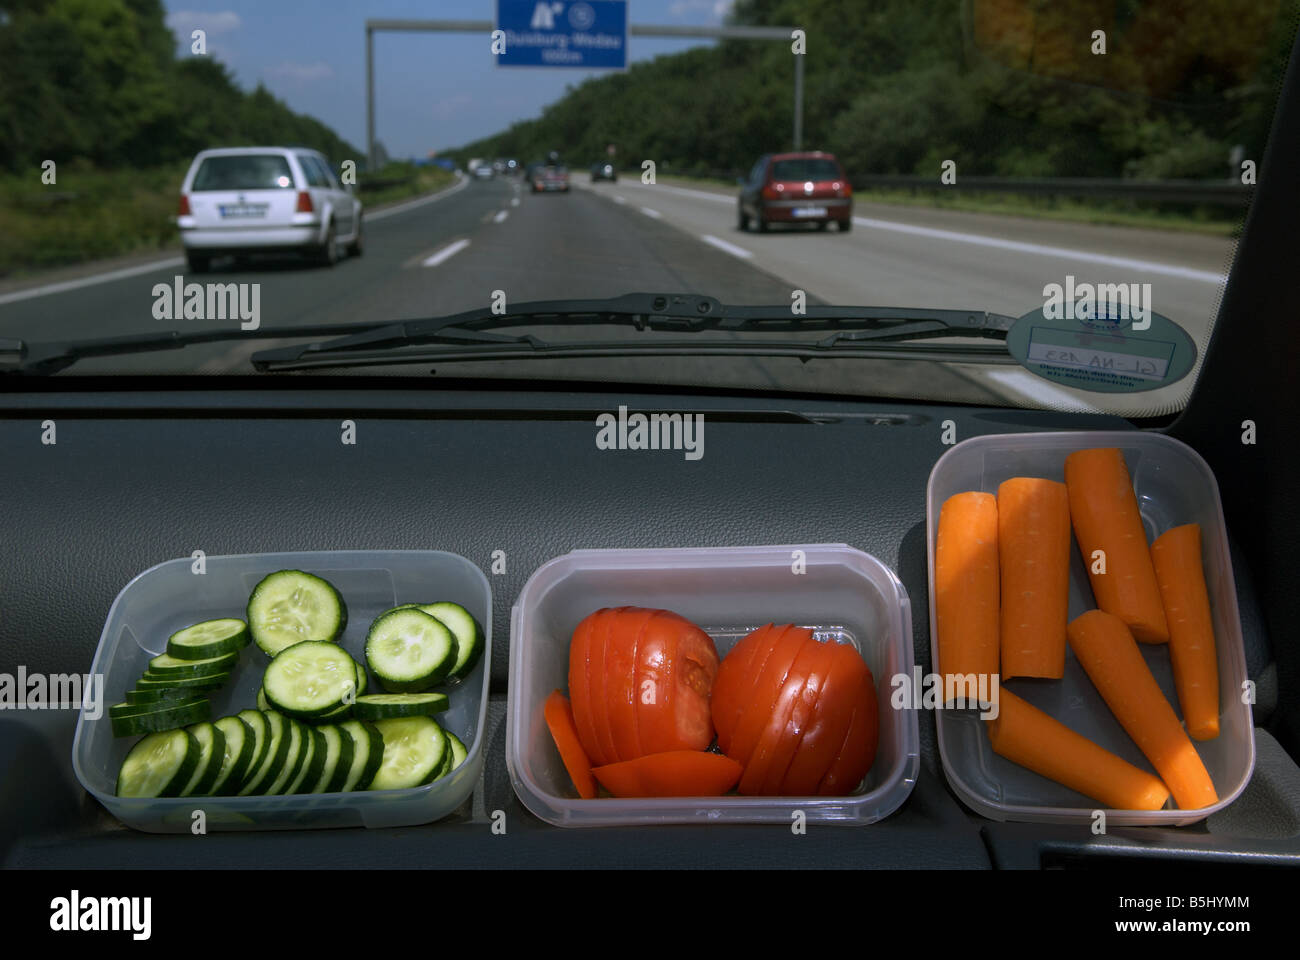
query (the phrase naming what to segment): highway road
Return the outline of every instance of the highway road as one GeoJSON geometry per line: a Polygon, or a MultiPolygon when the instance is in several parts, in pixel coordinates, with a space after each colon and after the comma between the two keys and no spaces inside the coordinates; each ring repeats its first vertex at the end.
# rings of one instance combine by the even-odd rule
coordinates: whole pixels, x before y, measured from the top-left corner
{"type": "MultiPolygon", "coordinates": [[[[259,284],[262,327],[296,326],[421,317],[486,306],[498,289],[512,302],[537,299],[607,297],[632,291],[706,293],[726,302],[789,305],[795,288],[815,302],[988,310],[1017,316],[1043,304],[1043,284],[1065,280],[1152,283],[1154,309],[1178,321],[1200,345],[1207,336],[1234,245],[1221,238],[915,208],[858,204],[852,233],[778,229],[762,235],[737,231],[734,192],[671,183],[643,184],[637,178],[590,185],[583,175],[569,194],[529,195],[517,180],[461,181],[443,193],[368,214],[366,254],[330,269],[289,259],[217,263],[213,274],[185,279],[259,284]]],[[[1085,395],[1044,382],[1018,367],[898,361],[644,358],[639,360],[540,360],[440,364],[437,376],[536,376],[608,380],[645,379],[676,383],[860,393],[981,403],[1008,403],[1136,414],[1179,402],[1189,382],[1142,395],[1085,395]]],[[[155,319],[153,286],[184,274],[183,260],[173,255],[110,270],[84,269],[0,289],[0,335],[35,341],[206,327],[210,321],[155,319]]],[[[270,343],[249,338],[161,353],[83,361],[69,373],[250,373],[248,357],[270,343]]],[[[595,334],[537,328],[548,339],[595,334]]],[[[601,338],[637,337],[635,330],[600,330],[601,338]]]]}

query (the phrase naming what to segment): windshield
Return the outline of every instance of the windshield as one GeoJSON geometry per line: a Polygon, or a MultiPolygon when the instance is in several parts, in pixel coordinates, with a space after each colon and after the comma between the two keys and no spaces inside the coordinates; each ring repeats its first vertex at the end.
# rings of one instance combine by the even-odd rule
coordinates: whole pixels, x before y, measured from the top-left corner
{"type": "Polygon", "coordinates": [[[833,180],[839,178],[840,173],[834,162],[823,158],[801,158],[797,159],[783,159],[773,162],[771,178],[780,181],[833,180]]]}
{"type": "Polygon", "coordinates": [[[254,375],[253,354],[274,347],[263,334],[443,316],[474,310],[513,316],[503,334],[585,344],[568,355],[433,356],[416,364],[310,372],[317,376],[372,375],[657,384],[840,394],[1167,417],[1183,407],[1194,389],[1264,155],[1300,8],[1298,0],[1127,0],[1099,5],[1091,0],[880,0],[868,14],[853,0],[640,0],[636,3],[504,0],[326,2],[229,0],[211,9],[176,0],[91,4],[38,0],[0,9],[0,339],[46,345],[110,337],[219,334],[184,349],[85,355],[57,375],[254,375]],[[696,295],[798,318],[815,305],[957,311],[1021,319],[996,357],[986,330],[959,330],[892,357],[829,350],[812,357],[755,350],[769,340],[822,340],[827,330],[713,329],[687,335],[615,320],[594,326],[512,314],[519,302],[615,298],[630,294],[696,295]],[[677,342],[671,357],[633,350],[656,337],[677,342]],[[977,337],[983,353],[927,352],[977,337]]]}
{"type": "Polygon", "coordinates": [[[293,187],[293,178],[287,158],[275,155],[230,155],[204,158],[196,172],[190,189],[195,192],[226,190],[268,189],[289,189],[293,187]]]}

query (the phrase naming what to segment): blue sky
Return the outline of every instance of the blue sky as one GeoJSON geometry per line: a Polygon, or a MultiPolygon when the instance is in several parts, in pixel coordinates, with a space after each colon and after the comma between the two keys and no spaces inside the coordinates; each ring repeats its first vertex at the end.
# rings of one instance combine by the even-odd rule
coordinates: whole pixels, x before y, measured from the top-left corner
{"type": "MultiPolygon", "coordinates": [[[[359,148],[365,147],[365,84],[364,21],[376,18],[493,20],[496,0],[165,0],[169,25],[178,38],[178,56],[189,56],[191,30],[205,29],[209,54],[224,62],[242,86],[251,89],[260,81],[294,110],[318,117],[359,148]]],[[[497,68],[489,51],[489,37],[466,33],[378,33],[375,38],[376,135],[393,157],[424,156],[431,150],[452,147],[505,128],[513,121],[535,117],[543,106],[561,97],[567,84],[577,84],[592,73],[572,68],[497,68]]],[[[721,24],[732,0],[628,0],[630,24],[721,24]]],[[[635,61],[686,49],[708,41],[630,37],[629,57],[635,61]]]]}

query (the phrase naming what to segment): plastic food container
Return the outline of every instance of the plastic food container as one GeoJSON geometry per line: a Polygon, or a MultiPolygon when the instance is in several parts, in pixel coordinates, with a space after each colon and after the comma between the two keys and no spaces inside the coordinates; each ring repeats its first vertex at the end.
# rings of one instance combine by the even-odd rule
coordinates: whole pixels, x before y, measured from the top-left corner
{"type": "Polygon", "coordinates": [[[842,544],[824,545],[673,549],[579,550],[549,561],[532,574],[513,609],[506,752],[513,788],[527,808],[547,822],[561,826],[715,822],[792,822],[793,811],[802,810],[808,821],[868,824],[886,817],[901,805],[914,786],[919,764],[917,713],[889,709],[889,677],[913,669],[910,604],[901,581],[876,558],[842,544]],[[595,609],[631,605],[669,609],[696,623],[712,637],[722,658],[749,631],[769,622],[811,626],[820,637],[851,643],[862,653],[875,678],[880,707],[878,752],[872,769],[853,795],[842,797],[596,798],[578,799],[543,717],[544,700],[556,689],[566,690],[571,637],[578,623],[595,609]],[[800,550],[806,572],[795,573],[800,550]]]}
{"type": "MultiPolygon", "coordinates": [[[[452,813],[470,796],[481,772],[491,644],[491,594],[484,573],[462,556],[439,551],[336,551],[206,557],[206,573],[196,574],[190,558],[171,560],[144,571],[126,585],[112,604],[91,671],[104,677],[103,715],[92,721],[83,708],[77,724],[72,760],[79,782],[124,824],[149,832],[190,832],[195,810],[203,810],[208,831],[337,827],[388,827],[427,823],[452,813]],[[450,708],[435,719],[467,745],[467,759],[458,769],[431,784],[412,789],[342,793],[236,797],[120,798],[115,795],[117,773],[126,754],[139,737],[113,737],[107,710],[135,684],[153,656],[164,652],[168,636],[191,623],[218,617],[244,617],[248,596],[264,575],[283,569],[300,569],[324,577],[339,590],[348,608],[348,621],[340,644],[364,665],[364,641],[373,618],[398,603],[451,600],[464,606],[483,626],[486,648],[478,666],[461,682],[436,688],[449,694],[450,708]]],[[[268,658],[252,643],[243,652],[229,683],[211,695],[213,719],[254,707],[268,658]]]]}
{"type": "MultiPolygon", "coordinates": [[[[932,470],[926,495],[932,664],[938,664],[935,610],[934,562],[939,510],[948,497],[964,491],[996,492],[1000,482],[1021,475],[1063,481],[1065,457],[1075,450],[1100,447],[1120,448],[1132,478],[1149,541],[1174,526],[1195,522],[1201,525],[1204,566],[1216,638],[1221,706],[1220,735],[1212,741],[1192,741],[1208,770],[1220,800],[1216,805],[1188,811],[1169,806],[1159,811],[1106,811],[1108,825],[1183,825],[1199,821],[1231,803],[1245,787],[1255,766],[1252,709],[1242,701],[1243,684],[1247,679],[1244,645],[1223,515],[1216,481],[1207,463],[1189,447],[1162,434],[1126,431],[993,435],[976,437],[958,444],[941,457],[932,470]]],[[[943,769],[955,793],[974,810],[990,819],[1063,823],[1090,823],[1099,803],[994,754],[977,711],[938,710],[938,740],[943,769]]],[[[1014,679],[1006,687],[1077,732],[1145,771],[1155,770],[1118,723],[1067,645],[1063,680],[1014,679]]],[[[1069,604],[1070,620],[1095,607],[1088,575],[1076,542],[1072,549],[1069,604]]],[[[1167,645],[1138,645],[1163,692],[1181,718],[1167,645]]]]}

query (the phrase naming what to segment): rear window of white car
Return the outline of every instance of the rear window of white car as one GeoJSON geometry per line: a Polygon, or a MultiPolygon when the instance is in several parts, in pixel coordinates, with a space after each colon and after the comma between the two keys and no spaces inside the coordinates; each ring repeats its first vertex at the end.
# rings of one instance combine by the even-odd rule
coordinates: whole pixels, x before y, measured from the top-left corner
{"type": "Polygon", "coordinates": [[[283,155],[267,154],[212,156],[204,159],[196,173],[191,187],[192,191],[246,190],[258,189],[293,189],[294,185],[292,172],[287,159],[283,155]]]}

